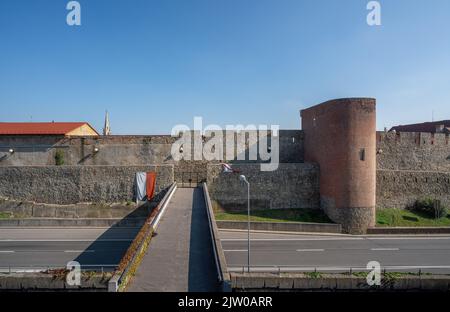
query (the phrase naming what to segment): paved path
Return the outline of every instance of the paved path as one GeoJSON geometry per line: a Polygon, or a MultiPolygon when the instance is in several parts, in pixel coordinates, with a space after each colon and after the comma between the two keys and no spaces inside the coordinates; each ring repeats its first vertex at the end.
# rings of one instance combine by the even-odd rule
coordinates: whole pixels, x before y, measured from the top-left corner
{"type": "Polygon", "coordinates": [[[76,260],[85,268],[101,270],[101,266],[112,270],[117,265],[140,228],[122,228],[118,227],[106,228],[40,228],[0,228],[0,271],[8,271],[11,266],[13,270],[38,270],[50,267],[64,268],[69,261],[76,260]]]}
{"type": "MultiPolygon", "coordinates": [[[[254,267],[254,271],[274,271],[277,266],[286,271],[310,271],[317,267],[319,271],[345,271],[351,268],[365,268],[369,261],[378,261],[383,269],[390,271],[399,271],[418,272],[419,268],[423,272],[450,274],[450,235],[430,235],[426,236],[412,235],[383,236],[373,235],[356,236],[340,235],[315,235],[252,233],[251,238],[251,263],[254,267]]],[[[247,265],[247,232],[226,231],[221,230],[220,235],[228,266],[230,271],[242,271],[242,267],[247,265]]]]}
{"type": "Polygon", "coordinates": [[[173,196],[158,227],[157,234],[151,241],[149,248],[127,290],[128,291],[215,291],[217,286],[217,276],[212,249],[202,188],[179,188],[173,196]]]}

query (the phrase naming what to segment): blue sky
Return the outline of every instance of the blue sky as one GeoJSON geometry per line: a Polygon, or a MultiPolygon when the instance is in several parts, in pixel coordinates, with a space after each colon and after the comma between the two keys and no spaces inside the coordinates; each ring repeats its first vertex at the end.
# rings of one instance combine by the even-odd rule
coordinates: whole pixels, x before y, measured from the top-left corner
{"type": "Polygon", "coordinates": [[[113,134],[167,134],[175,124],[192,124],[194,116],[203,116],[206,124],[278,124],[285,129],[300,129],[299,110],[332,98],[368,96],[377,98],[377,129],[394,125],[431,120],[433,110],[435,119],[450,119],[450,0],[382,0],[382,27],[369,27],[366,22],[368,0],[88,0],[80,0],[82,25],[70,28],[66,23],[66,0],[0,0],[0,121],[87,121],[101,131],[105,109],[109,110],[113,134]]]}

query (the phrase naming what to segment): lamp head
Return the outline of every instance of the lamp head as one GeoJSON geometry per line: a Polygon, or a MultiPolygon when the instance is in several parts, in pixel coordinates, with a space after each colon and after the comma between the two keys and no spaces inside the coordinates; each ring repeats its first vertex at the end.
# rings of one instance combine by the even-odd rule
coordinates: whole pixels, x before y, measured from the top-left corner
{"type": "Polygon", "coordinates": [[[246,175],[240,175],[239,178],[239,180],[243,182],[247,182],[247,180],[245,176],[246,175]]]}

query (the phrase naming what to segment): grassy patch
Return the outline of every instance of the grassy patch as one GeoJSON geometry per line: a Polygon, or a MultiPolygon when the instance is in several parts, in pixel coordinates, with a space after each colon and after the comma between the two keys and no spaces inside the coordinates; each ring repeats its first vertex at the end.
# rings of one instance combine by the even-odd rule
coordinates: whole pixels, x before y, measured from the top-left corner
{"type": "MultiPolygon", "coordinates": [[[[311,209],[266,209],[264,210],[255,210],[250,212],[251,217],[251,221],[262,222],[301,222],[324,223],[333,223],[321,210],[311,209]]],[[[215,211],[216,220],[231,221],[247,221],[247,211],[230,212],[220,211],[215,211]]]]}
{"type": "Polygon", "coordinates": [[[377,211],[376,222],[377,220],[377,226],[382,227],[393,226],[391,227],[400,226],[406,227],[423,226],[450,226],[450,216],[445,217],[438,219],[433,218],[421,213],[411,211],[407,210],[397,209],[381,209],[377,211]]]}
{"type": "Polygon", "coordinates": [[[322,273],[318,272],[305,272],[304,275],[311,279],[317,279],[322,277],[322,273]]]}
{"type": "Polygon", "coordinates": [[[8,219],[12,217],[12,213],[8,212],[0,212],[0,219],[8,219]]]}

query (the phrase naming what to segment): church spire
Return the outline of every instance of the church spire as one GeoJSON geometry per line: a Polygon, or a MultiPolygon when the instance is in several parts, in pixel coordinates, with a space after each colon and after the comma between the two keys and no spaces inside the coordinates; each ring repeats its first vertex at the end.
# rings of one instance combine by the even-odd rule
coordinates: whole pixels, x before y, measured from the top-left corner
{"type": "Polygon", "coordinates": [[[105,118],[105,119],[103,131],[103,135],[110,135],[111,133],[110,125],[109,120],[109,115],[107,110],[106,109],[105,118]]]}

